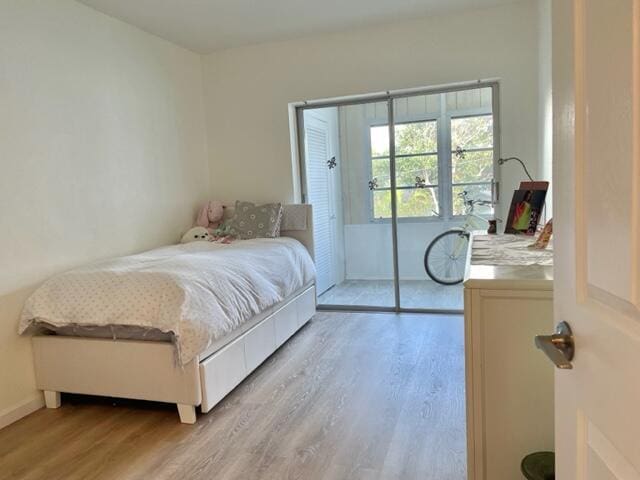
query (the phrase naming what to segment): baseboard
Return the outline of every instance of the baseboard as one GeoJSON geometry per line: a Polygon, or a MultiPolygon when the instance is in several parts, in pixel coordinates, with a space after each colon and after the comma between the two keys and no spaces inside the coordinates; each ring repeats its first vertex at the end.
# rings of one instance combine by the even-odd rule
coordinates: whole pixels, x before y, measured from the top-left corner
{"type": "Polygon", "coordinates": [[[0,411],[0,429],[5,427],[38,410],[44,407],[44,400],[43,395],[40,393],[35,396],[16,405],[0,411]]]}

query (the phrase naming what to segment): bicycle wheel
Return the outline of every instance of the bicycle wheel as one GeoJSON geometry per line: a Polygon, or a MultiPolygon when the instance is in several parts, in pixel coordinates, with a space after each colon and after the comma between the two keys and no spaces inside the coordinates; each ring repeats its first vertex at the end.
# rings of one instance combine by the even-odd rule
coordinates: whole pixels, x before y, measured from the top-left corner
{"type": "Polygon", "coordinates": [[[424,258],[424,265],[427,273],[435,282],[445,285],[452,285],[457,284],[463,281],[469,237],[469,233],[461,230],[449,230],[435,237],[426,250],[424,258]]]}

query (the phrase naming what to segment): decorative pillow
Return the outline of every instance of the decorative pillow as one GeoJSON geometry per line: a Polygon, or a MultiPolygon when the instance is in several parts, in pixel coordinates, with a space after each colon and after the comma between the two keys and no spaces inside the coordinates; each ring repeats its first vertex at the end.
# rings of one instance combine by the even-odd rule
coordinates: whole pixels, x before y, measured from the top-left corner
{"type": "Polygon", "coordinates": [[[241,239],[264,238],[272,238],[280,236],[280,226],[282,214],[282,207],[281,203],[273,203],[261,205],[256,205],[250,202],[236,201],[234,216],[229,223],[231,234],[241,239]]]}

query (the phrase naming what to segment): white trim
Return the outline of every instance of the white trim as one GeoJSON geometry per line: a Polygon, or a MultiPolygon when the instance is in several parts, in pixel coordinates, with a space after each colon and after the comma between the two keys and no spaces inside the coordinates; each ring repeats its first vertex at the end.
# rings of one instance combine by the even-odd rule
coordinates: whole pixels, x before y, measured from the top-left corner
{"type": "Polygon", "coordinates": [[[45,406],[44,398],[41,393],[37,393],[35,396],[29,399],[25,400],[18,404],[7,408],[0,412],[0,429],[1,429],[21,419],[45,406]]]}

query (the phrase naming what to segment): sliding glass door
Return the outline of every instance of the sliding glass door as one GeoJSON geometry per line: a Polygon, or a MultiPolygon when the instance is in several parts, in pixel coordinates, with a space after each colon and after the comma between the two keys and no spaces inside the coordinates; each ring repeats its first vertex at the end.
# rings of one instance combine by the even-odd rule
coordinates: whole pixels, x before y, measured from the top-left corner
{"type": "MultiPolygon", "coordinates": [[[[304,200],[314,205],[315,260],[318,272],[318,302],[320,307],[396,310],[457,311],[462,309],[462,285],[441,285],[428,276],[425,266],[425,252],[430,242],[441,233],[464,225],[468,207],[463,197],[493,201],[497,152],[496,83],[417,94],[386,95],[378,101],[356,101],[299,107],[298,119],[304,200]]],[[[477,208],[475,213],[488,217],[494,212],[490,205],[477,208]]],[[[455,268],[464,270],[464,262],[455,268]]]]}
{"type": "MultiPolygon", "coordinates": [[[[468,208],[465,199],[492,201],[494,180],[493,107],[492,87],[437,93],[399,97],[393,100],[393,118],[395,126],[395,160],[397,199],[398,276],[400,308],[410,309],[454,310],[463,308],[462,284],[442,285],[428,275],[425,265],[426,248],[439,235],[454,228],[463,228],[468,208]]],[[[448,269],[447,275],[463,277],[466,262],[464,254],[452,259],[446,240],[442,240],[440,256],[432,255],[433,269],[448,269]]],[[[475,213],[488,216],[492,214],[491,206],[477,207],[475,213]]]]}
{"type": "Polygon", "coordinates": [[[369,307],[390,309],[395,307],[392,231],[391,224],[371,221],[377,215],[389,216],[391,212],[390,191],[389,138],[388,129],[375,130],[369,142],[364,142],[361,132],[368,127],[368,122],[387,123],[388,115],[387,101],[305,109],[301,115],[304,147],[306,200],[314,206],[314,235],[318,301],[319,305],[330,305],[351,308],[369,307]],[[374,157],[374,161],[366,162],[362,159],[374,157]]]}

